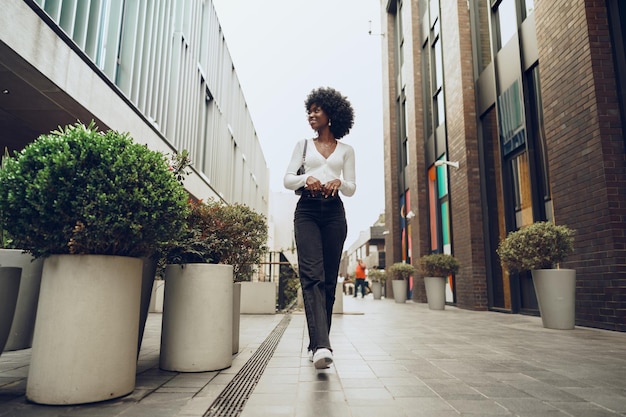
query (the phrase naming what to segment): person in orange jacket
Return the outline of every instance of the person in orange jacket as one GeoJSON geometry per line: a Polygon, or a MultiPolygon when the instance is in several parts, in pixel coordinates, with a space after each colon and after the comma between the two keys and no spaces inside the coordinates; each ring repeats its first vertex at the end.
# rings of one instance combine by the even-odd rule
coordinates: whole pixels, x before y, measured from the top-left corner
{"type": "Polygon", "coordinates": [[[362,298],[364,298],[366,294],[366,282],[365,284],[366,276],[366,264],[360,257],[357,261],[357,264],[355,274],[356,283],[355,284],[354,297],[357,297],[359,287],[361,287],[362,294],[362,298]]]}

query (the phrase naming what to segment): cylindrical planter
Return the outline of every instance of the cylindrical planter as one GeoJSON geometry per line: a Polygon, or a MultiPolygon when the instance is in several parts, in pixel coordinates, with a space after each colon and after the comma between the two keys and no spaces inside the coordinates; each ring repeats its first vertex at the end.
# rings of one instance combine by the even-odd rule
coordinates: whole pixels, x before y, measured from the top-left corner
{"type": "Polygon", "coordinates": [[[336,285],[335,296],[335,300],[334,300],[332,313],[335,314],[343,314],[344,312],[343,293],[343,284],[339,282],[338,281],[336,285]]]}
{"type": "Polygon", "coordinates": [[[445,294],[446,278],[442,277],[424,277],[424,282],[426,294],[428,305],[430,310],[444,310],[445,306],[445,294]]]}
{"type": "Polygon", "coordinates": [[[395,303],[405,303],[407,299],[407,281],[403,279],[398,280],[392,280],[392,286],[394,297],[395,303]]]}
{"type": "Polygon", "coordinates": [[[9,333],[12,325],[16,308],[19,292],[22,269],[17,267],[0,267],[0,354],[4,349],[9,337],[9,333]]]}
{"type": "Polygon", "coordinates": [[[154,279],[153,285],[149,308],[149,313],[163,313],[163,303],[165,283],[164,279],[154,279]]]}
{"type": "Polygon", "coordinates": [[[209,264],[186,264],[184,265],[167,265],[165,275],[165,286],[160,355],[160,366],[163,370],[185,372],[203,372],[224,369],[232,365],[233,299],[233,269],[231,265],[209,264]]]}
{"type": "Polygon", "coordinates": [[[544,269],[531,271],[543,326],[550,329],[567,330],[575,328],[575,300],[576,278],[576,271],[572,269],[544,269]]]}
{"type": "Polygon", "coordinates": [[[6,351],[25,349],[32,347],[32,342],[40,288],[42,270],[43,266],[43,259],[34,259],[32,255],[19,249],[0,249],[0,265],[7,267],[18,267],[22,269],[20,288],[14,315],[13,321],[5,347],[6,351]]]}
{"type": "Polygon", "coordinates": [[[33,343],[31,360],[27,382],[26,397],[33,402],[53,405],[89,403],[120,397],[134,391],[136,372],[142,262],[140,258],[100,255],[54,255],[45,259],[33,343]]]}
{"type": "Polygon", "coordinates": [[[141,258],[143,262],[142,273],[140,306],[140,315],[137,353],[139,354],[141,347],[146,323],[149,311],[152,292],[155,279],[158,260],[152,257],[141,258]]]}
{"type": "Polygon", "coordinates": [[[381,282],[373,282],[372,285],[372,290],[373,298],[376,300],[380,300],[382,297],[382,286],[381,282]]]}
{"type": "Polygon", "coordinates": [[[233,323],[232,346],[232,354],[236,354],[239,350],[240,328],[240,321],[241,313],[240,315],[241,305],[241,282],[237,282],[233,284],[233,323]]]}

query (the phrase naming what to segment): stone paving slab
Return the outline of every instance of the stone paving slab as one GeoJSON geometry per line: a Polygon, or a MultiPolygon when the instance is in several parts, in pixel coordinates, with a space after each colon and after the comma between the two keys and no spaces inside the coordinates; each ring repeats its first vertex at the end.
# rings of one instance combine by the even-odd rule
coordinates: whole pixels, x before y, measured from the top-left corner
{"type": "MultiPolygon", "coordinates": [[[[473,312],[448,306],[442,311],[430,311],[426,304],[407,302],[399,305],[392,300],[373,300],[370,294],[364,299],[344,296],[344,314],[334,316],[331,334],[335,363],[327,370],[315,370],[307,357],[306,321],[301,311],[294,312],[259,380],[239,415],[243,417],[346,417],[457,417],[461,416],[576,417],[626,417],[626,334],[582,327],[564,331],[543,329],[540,318],[491,312],[473,312]]],[[[194,417],[203,415],[281,321],[282,315],[244,315],[241,322],[240,351],[234,358],[232,367],[219,372],[183,373],[162,371],[158,367],[161,314],[150,314],[139,359],[136,390],[128,396],[102,403],[76,406],[45,406],[28,403],[24,397],[31,349],[3,353],[0,357],[0,417],[194,417]]]]}

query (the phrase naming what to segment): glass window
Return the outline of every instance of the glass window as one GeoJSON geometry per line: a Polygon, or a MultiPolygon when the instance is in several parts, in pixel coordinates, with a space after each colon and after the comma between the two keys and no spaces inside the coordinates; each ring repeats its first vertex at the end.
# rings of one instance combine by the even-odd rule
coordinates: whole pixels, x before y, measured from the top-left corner
{"type": "Polygon", "coordinates": [[[516,229],[533,223],[532,200],[532,196],[530,180],[530,172],[527,152],[523,152],[511,160],[512,177],[514,190],[515,215],[516,223],[516,229]]]}
{"type": "Polygon", "coordinates": [[[439,247],[438,230],[437,196],[436,191],[437,184],[436,177],[437,179],[436,168],[434,165],[429,168],[428,175],[428,191],[430,230],[430,248],[433,252],[437,251],[439,247]]]}
{"type": "Polygon", "coordinates": [[[397,4],[397,12],[395,17],[396,23],[397,37],[398,53],[398,57],[399,63],[398,70],[401,69],[404,62],[403,45],[404,41],[403,24],[403,13],[404,13],[403,9],[402,0],[399,0],[397,4]]]}
{"type": "Polygon", "coordinates": [[[433,131],[432,124],[432,99],[429,75],[430,74],[429,55],[430,47],[426,44],[422,50],[422,78],[423,92],[424,114],[424,129],[425,135],[424,139],[427,140],[431,136],[433,131]]]}
{"type": "Polygon", "coordinates": [[[438,38],[433,45],[434,59],[434,65],[435,69],[434,73],[435,77],[434,82],[434,90],[436,90],[443,85],[443,67],[442,58],[441,43],[438,38]]]}
{"type": "MultiPolygon", "coordinates": [[[[448,185],[447,166],[442,166],[436,167],[437,174],[438,194],[438,199],[444,198],[448,193],[448,185]]],[[[446,160],[445,156],[441,160],[446,160]]]]}
{"type": "Polygon", "coordinates": [[[434,99],[436,108],[437,108],[436,121],[436,125],[438,126],[442,125],[445,121],[445,103],[444,98],[443,91],[441,88],[436,95],[434,99]]]}
{"type": "Polygon", "coordinates": [[[515,0],[503,0],[499,5],[497,11],[500,40],[500,48],[502,48],[513,36],[517,31],[517,21],[515,9],[515,0]]]}
{"type": "Polygon", "coordinates": [[[526,16],[530,15],[534,10],[534,0],[525,0],[525,4],[526,16]]]}
{"type": "Polygon", "coordinates": [[[431,0],[429,1],[430,5],[430,20],[431,26],[435,24],[438,18],[439,14],[439,0],[431,0]]]}
{"type": "Polygon", "coordinates": [[[485,2],[471,2],[473,8],[475,8],[476,20],[475,24],[476,28],[473,33],[476,37],[478,56],[478,73],[480,73],[492,62],[491,53],[491,47],[489,27],[490,6],[485,2]]]}

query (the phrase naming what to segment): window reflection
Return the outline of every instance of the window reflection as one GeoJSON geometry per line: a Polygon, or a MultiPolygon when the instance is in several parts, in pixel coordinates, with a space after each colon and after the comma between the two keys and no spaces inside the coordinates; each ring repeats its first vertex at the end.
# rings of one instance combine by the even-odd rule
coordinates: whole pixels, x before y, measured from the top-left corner
{"type": "Polygon", "coordinates": [[[503,0],[498,7],[497,11],[500,37],[500,49],[513,37],[517,30],[517,21],[515,9],[515,0],[503,0]]]}

